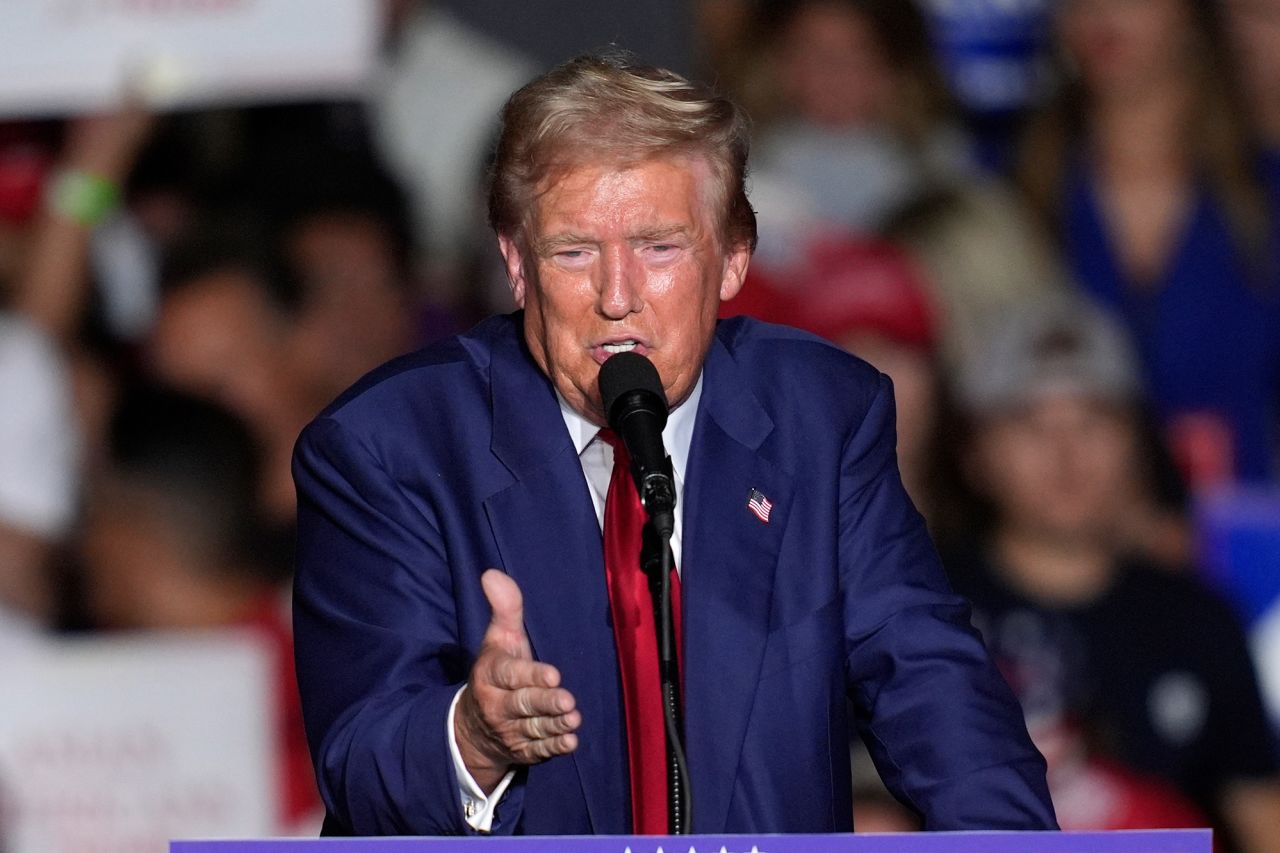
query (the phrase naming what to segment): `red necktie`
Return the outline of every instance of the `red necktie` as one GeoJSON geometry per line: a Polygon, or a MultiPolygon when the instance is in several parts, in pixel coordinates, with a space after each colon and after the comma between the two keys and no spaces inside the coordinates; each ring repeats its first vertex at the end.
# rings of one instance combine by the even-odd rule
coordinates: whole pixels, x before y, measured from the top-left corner
{"type": "MultiPolygon", "coordinates": [[[[599,436],[614,447],[614,464],[606,500],[603,536],[607,583],[620,671],[627,733],[633,829],[636,834],[663,835],[668,834],[668,765],[656,633],[652,600],[646,577],[640,566],[641,542],[646,516],[630,470],[631,461],[624,445],[611,430],[601,430],[599,436]]],[[[671,582],[672,609],[677,651],[681,649],[680,581],[673,567],[671,582]]]]}

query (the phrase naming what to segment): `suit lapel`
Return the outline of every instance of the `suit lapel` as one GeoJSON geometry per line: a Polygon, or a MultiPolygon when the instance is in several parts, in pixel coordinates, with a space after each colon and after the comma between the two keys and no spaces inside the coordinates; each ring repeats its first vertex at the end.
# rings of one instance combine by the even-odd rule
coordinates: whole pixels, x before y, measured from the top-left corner
{"type": "Polygon", "coordinates": [[[695,832],[715,833],[724,831],[769,627],[774,576],[793,491],[791,476],[761,456],[758,450],[774,426],[754,396],[728,351],[715,339],[704,366],[704,390],[691,448],[685,495],[682,580],[684,619],[686,737],[695,803],[695,832]],[[755,488],[773,504],[767,524],[748,509],[747,501],[755,488]]]}
{"type": "Polygon", "coordinates": [[[506,570],[518,583],[524,595],[526,628],[536,657],[559,668],[564,686],[574,694],[583,717],[578,749],[572,754],[594,833],[626,833],[626,754],[623,748],[616,657],[612,636],[599,527],[581,468],[549,381],[537,370],[518,338],[496,345],[490,367],[494,418],[493,452],[513,474],[516,481],[487,499],[484,506],[506,570]]]}

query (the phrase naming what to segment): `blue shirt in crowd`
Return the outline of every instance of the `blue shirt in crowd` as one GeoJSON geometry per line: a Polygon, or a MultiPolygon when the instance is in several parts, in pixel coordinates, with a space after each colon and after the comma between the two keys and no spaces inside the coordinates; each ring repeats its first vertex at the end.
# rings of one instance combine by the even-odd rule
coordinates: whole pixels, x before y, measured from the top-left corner
{"type": "MultiPolygon", "coordinates": [[[[1104,305],[1116,311],[1129,328],[1142,359],[1152,404],[1165,424],[1184,414],[1209,414],[1221,420],[1231,431],[1236,475],[1247,482],[1277,477],[1277,437],[1280,433],[1280,277],[1276,273],[1280,259],[1280,239],[1274,240],[1267,262],[1250,262],[1233,233],[1224,210],[1203,184],[1197,188],[1189,219],[1165,270],[1158,280],[1142,286],[1131,282],[1122,267],[1092,181],[1086,171],[1078,168],[1068,179],[1064,201],[1065,246],[1068,262],[1081,286],[1104,305]]],[[[1273,209],[1280,210],[1280,154],[1269,157],[1264,165],[1273,209]]]]}

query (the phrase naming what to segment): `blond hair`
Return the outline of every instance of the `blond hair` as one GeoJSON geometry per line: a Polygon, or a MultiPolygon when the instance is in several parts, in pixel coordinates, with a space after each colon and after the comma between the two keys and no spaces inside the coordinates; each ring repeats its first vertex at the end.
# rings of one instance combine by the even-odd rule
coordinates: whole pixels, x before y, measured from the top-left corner
{"type": "Polygon", "coordinates": [[[502,127],[490,176],[489,221],[495,232],[519,237],[537,191],[558,174],[583,163],[641,161],[655,157],[685,155],[705,158],[714,178],[712,190],[725,247],[756,246],[756,221],[745,188],[750,129],[745,113],[733,102],[668,70],[637,64],[621,52],[581,56],[562,64],[514,93],[501,111],[502,127]]]}

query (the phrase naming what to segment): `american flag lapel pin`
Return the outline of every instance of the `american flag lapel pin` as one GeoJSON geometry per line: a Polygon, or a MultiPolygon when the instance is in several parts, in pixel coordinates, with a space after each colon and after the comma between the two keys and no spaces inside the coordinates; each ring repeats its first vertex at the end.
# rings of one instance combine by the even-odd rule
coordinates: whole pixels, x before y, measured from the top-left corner
{"type": "Polygon", "coordinates": [[[756,488],[752,488],[750,492],[746,506],[761,521],[765,523],[769,522],[773,504],[765,495],[756,488]]]}

